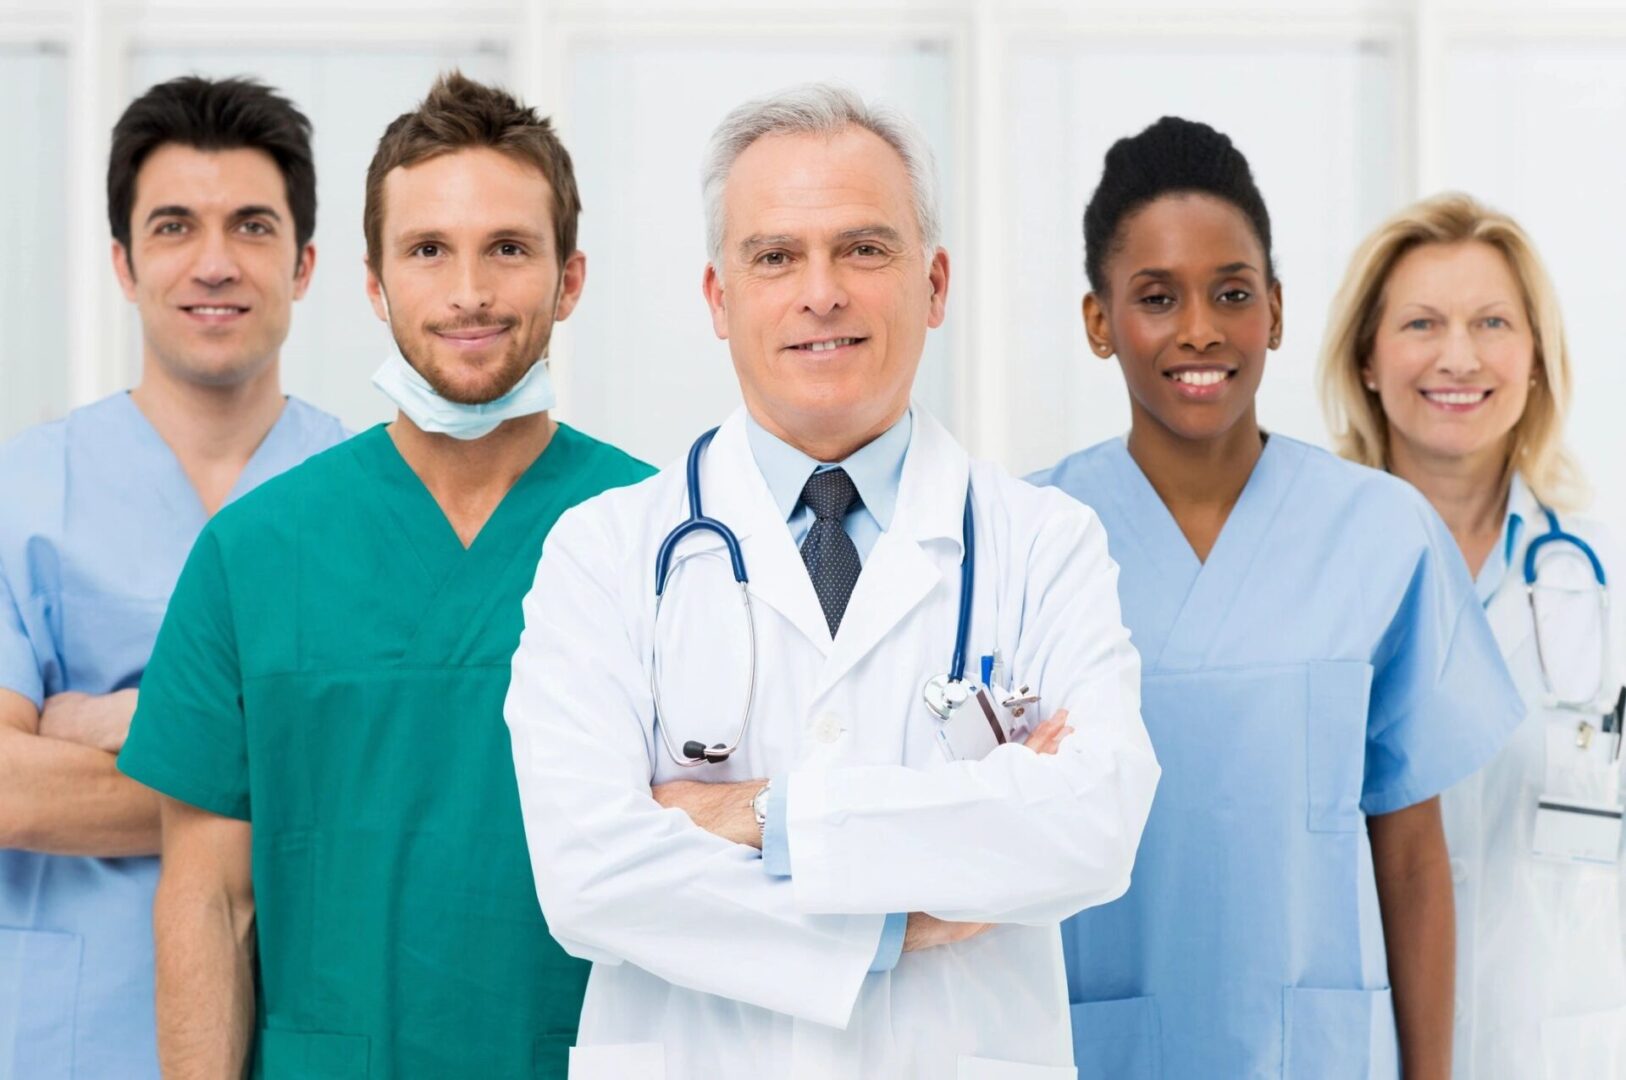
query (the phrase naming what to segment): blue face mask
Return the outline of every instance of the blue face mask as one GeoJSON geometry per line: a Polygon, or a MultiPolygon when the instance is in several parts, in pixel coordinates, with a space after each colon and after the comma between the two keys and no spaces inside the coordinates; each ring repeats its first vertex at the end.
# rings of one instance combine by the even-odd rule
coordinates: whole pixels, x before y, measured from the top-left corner
{"type": "MultiPolygon", "coordinates": [[[[388,357],[372,377],[372,384],[382,392],[421,430],[447,435],[465,441],[478,439],[492,432],[504,421],[550,410],[557,402],[546,359],[541,357],[510,391],[495,400],[480,404],[457,403],[440,396],[407,360],[392,341],[388,357]]],[[[388,318],[388,300],[383,298],[385,313],[388,318]]]]}

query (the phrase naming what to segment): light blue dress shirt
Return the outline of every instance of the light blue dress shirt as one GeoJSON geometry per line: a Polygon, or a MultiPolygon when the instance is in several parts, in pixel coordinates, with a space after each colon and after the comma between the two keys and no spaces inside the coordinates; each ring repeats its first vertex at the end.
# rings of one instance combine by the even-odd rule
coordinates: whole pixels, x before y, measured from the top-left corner
{"type": "MultiPolygon", "coordinates": [[[[821,463],[765,430],[747,413],[746,424],[748,445],[798,548],[805,539],[815,519],[812,510],[801,502],[801,492],[811,474],[839,467],[848,472],[860,498],[842,522],[863,563],[879,537],[891,525],[906,455],[912,435],[912,418],[908,411],[883,433],[838,463],[821,463]]],[[[773,777],[763,836],[763,862],[765,871],[779,877],[791,877],[791,863],[785,824],[786,777],[773,777]]],[[[907,918],[906,913],[891,913],[887,917],[871,972],[887,971],[895,966],[901,953],[907,918]]]]}
{"type": "MultiPolygon", "coordinates": [[[[69,690],[99,695],[139,685],[171,591],[207,514],[178,461],[126,392],[119,393],[23,433],[0,448],[0,686],[41,706],[47,697],[69,690]]],[[[39,1080],[74,1077],[157,1078],[151,907],[159,863],[155,857],[88,858],[0,848],[0,1077],[39,1080]]],[[[338,420],[291,398],[229,493],[230,500],[345,437],[338,420]]]]}

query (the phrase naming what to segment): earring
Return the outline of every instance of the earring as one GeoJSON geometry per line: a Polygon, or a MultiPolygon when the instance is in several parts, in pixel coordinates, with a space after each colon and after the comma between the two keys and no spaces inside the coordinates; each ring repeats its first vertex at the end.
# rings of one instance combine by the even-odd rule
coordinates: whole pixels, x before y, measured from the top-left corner
{"type": "Polygon", "coordinates": [[[1370,392],[1377,393],[1377,386],[1375,381],[1367,381],[1365,384],[1366,389],[1370,392]]]}

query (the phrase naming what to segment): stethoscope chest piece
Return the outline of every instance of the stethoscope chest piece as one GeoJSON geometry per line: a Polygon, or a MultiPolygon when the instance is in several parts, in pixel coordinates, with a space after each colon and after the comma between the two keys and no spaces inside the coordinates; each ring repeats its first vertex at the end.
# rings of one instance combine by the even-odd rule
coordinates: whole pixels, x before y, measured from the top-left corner
{"type": "Polygon", "coordinates": [[[939,720],[947,722],[960,707],[970,700],[975,689],[973,685],[944,673],[932,677],[925,685],[922,692],[927,707],[939,720]]]}

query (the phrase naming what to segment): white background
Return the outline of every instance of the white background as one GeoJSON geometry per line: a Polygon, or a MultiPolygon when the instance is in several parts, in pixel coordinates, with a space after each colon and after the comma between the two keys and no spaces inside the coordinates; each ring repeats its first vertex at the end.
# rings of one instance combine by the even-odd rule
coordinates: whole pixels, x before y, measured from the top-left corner
{"type": "Polygon", "coordinates": [[[762,91],[810,78],[834,79],[905,109],[925,127],[939,158],[953,271],[948,324],[932,337],[917,393],[975,452],[1024,471],[1124,429],[1128,416],[1117,368],[1086,353],[1077,312],[1083,285],[1080,216],[1109,143],[1170,111],[1209,122],[1230,134],[1252,161],[1272,214],[1288,329],[1261,391],[1262,420],[1274,430],[1325,442],[1312,376],[1328,302],[1355,242],[1388,213],[1416,196],[1460,187],[1515,215],[1532,232],[1558,283],[1578,372],[1571,438],[1598,492],[1597,511],[1625,536],[1626,362],[1617,328],[1626,292],[1626,0],[1554,5],[1508,0],[1218,0],[1151,7],[1126,0],[1039,4],[982,0],[868,0],[609,3],[290,0],[274,5],[0,0],[0,437],[130,384],[138,374],[139,339],[109,267],[104,189],[108,132],[125,102],[151,82],[181,72],[257,74],[289,94],[315,120],[319,184],[318,271],[283,355],[286,387],[360,427],[390,414],[367,380],[387,343],[362,294],[360,217],[364,168],[386,121],[418,100],[436,71],[451,65],[507,85],[556,118],[574,155],[586,205],[580,241],[590,260],[585,301],[555,341],[561,418],[664,464],[737,399],[725,345],[714,339],[699,288],[704,260],[697,174],[704,137],[729,106],[762,91]]]}

